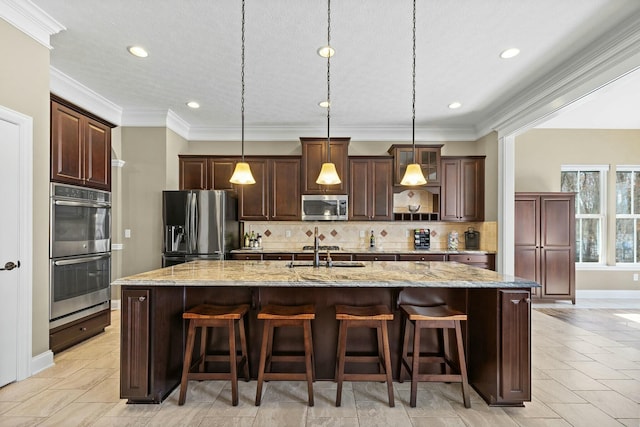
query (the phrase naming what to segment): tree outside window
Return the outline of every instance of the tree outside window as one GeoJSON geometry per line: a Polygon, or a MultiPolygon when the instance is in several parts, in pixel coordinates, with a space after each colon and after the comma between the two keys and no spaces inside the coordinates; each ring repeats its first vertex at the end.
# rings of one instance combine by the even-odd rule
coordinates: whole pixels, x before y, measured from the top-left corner
{"type": "Polygon", "coordinates": [[[616,173],[616,263],[640,263],[640,166],[634,167],[618,167],[616,173]]]}
{"type": "Polygon", "coordinates": [[[561,192],[576,192],[576,263],[602,263],[605,258],[603,232],[605,221],[606,206],[605,199],[605,181],[607,166],[562,166],[561,173],[561,192]]]}

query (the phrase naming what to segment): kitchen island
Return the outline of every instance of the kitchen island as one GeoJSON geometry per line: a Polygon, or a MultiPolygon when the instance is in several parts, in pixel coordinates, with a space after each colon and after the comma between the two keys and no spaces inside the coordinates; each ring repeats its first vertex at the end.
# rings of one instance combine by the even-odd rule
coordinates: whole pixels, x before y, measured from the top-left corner
{"type": "MultiPolygon", "coordinates": [[[[160,403],[180,382],[186,330],[181,314],[188,308],[201,303],[224,304],[250,304],[251,308],[246,321],[252,378],[257,374],[262,325],[257,320],[257,311],[265,304],[315,304],[317,316],[312,325],[317,379],[333,381],[337,343],[337,325],[334,308],[336,304],[359,305],[386,304],[395,312],[389,331],[393,370],[397,376],[401,348],[400,341],[401,320],[399,304],[435,305],[444,303],[469,315],[464,329],[464,337],[470,383],[490,405],[520,406],[531,397],[531,321],[530,288],[539,286],[534,282],[454,262],[374,262],[334,261],[332,268],[315,268],[305,261],[195,261],[116,280],[113,284],[122,286],[121,397],[132,403],[160,403]]],[[[284,328],[273,351],[295,351],[301,349],[301,340],[296,330],[284,328]]],[[[372,331],[362,329],[354,332],[350,337],[356,351],[375,351],[372,331]]],[[[424,339],[426,345],[435,348],[437,340],[435,335],[424,339]]],[[[226,342],[224,336],[209,345],[226,342]]]]}

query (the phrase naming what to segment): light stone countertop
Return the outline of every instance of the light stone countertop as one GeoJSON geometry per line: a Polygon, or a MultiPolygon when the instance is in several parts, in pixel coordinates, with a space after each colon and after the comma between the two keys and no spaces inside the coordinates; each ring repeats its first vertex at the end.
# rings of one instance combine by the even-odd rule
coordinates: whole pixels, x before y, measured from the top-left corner
{"type": "Polygon", "coordinates": [[[234,287],[385,287],[393,288],[408,287],[483,288],[530,288],[539,286],[536,282],[454,262],[408,262],[404,261],[382,262],[378,261],[350,262],[334,262],[334,265],[364,264],[360,267],[337,267],[328,268],[323,264],[318,268],[299,264],[311,265],[309,261],[293,261],[296,267],[288,267],[292,261],[228,261],[194,261],[165,268],[151,271],[115,280],[111,285],[144,286],[211,286],[234,287]]]}
{"type": "MultiPolygon", "coordinates": [[[[331,253],[378,254],[470,254],[495,254],[495,251],[477,250],[459,250],[433,249],[424,250],[408,249],[404,250],[400,249],[393,249],[341,248],[338,250],[332,250],[331,253]]],[[[231,253],[313,253],[313,250],[303,250],[301,247],[296,249],[294,248],[285,249],[245,248],[232,250],[231,253]]],[[[327,250],[321,250],[320,253],[325,254],[327,250]]]]}

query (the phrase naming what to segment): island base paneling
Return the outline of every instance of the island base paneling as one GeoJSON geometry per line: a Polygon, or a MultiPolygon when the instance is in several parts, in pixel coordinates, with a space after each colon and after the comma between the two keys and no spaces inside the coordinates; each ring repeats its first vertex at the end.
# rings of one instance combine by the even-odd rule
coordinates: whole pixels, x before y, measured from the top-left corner
{"type": "MultiPolygon", "coordinates": [[[[251,373],[252,379],[257,377],[262,326],[256,315],[260,307],[268,303],[297,305],[314,304],[316,308],[316,318],[312,323],[317,380],[334,380],[338,329],[334,308],[336,304],[357,305],[387,304],[392,310],[395,318],[389,325],[389,338],[394,379],[398,374],[401,348],[400,338],[402,317],[398,308],[400,303],[423,305],[435,305],[446,303],[452,308],[469,313],[469,321],[462,325],[468,363],[470,383],[490,405],[522,406],[522,400],[530,400],[530,393],[519,396],[512,393],[504,399],[487,390],[498,389],[500,381],[504,382],[504,373],[509,372],[525,384],[530,384],[530,336],[529,332],[530,310],[528,302],[521,306],[511,303],[512,299],[528,301],[529,290],[521,290],[507,296],[498,289],[475,289],[436,287],[424,288],[350,287],[227,287],[205,286],[126,286],[122,287],[121,397],[132,403],[159,403],[179,384],[183,358],[186,330],[181,313],[190,307],[201,303],[230,304],[248,303],[252,308],[247,315],[246,326],[251,373]],[[525,351],[526,366],[520,366],[522,353],[513,360],[504,360],[506,345],[525,351]],[[520,319],[514,333],[513,319],[520,319]],[[500,304],[501,295],[508,303],[500,304]],[[516,339],[517,343],[504,342],[516,339]]],[[[358,327],[349,334],[349,351],[377,354],[373,330],[358,327]]],[[[294,328],[279,328],[274,352],[298,352],[302,350],[300,332],[294,328]]],[[[213,335],[207,345],[221,352],[227,349],[227,337],[213,335]]],[[[437,335],[423,337],[423,351],[435,351],[437,347],[437,335]]],[[[370,372],[371,366],[350,366],[352,373],[370,372]]],[[[438,366],[428,367],[437,373],[438,366]]]]}

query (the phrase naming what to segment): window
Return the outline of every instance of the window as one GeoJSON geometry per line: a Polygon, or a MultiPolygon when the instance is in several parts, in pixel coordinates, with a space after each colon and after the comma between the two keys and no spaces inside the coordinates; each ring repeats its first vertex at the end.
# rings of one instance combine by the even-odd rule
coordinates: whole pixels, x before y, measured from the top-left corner
{"type": "Polygon", "coordinates": [[[616,263],[640,263],[640,166],[626,167],[617,167],[616,176],[616,238],[615,242],[616,248],[616,263]]]}
{"type": "Polygon", "coordinates": [[[606,192],[605,180],[608,166],[561,166],[561,192],[576,192],[576,263],[603,263],[606,258],[605,254],[606,242],[604,235],[606,220],[606,192]]]}

